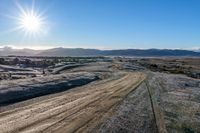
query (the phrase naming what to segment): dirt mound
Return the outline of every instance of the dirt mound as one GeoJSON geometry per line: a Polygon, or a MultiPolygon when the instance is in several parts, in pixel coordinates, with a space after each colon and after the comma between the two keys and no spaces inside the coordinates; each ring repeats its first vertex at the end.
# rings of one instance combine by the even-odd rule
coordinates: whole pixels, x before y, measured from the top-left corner
{"type": "Polygon", "coordinates": [[[48,76],[44,77],[27,79],[11,81],[5,81],[1,83],[0,92],[0,98],[1,96],[0,102],[0,106],[3,106],[21,101],[36,97],[54,93],[61,92],[70,89],[74,87],[78,87],[79,86],[84,85],[98,79],[98,78],[95,74],[87,73],[76,73],[72,74],[64,74],[53,76],[48,76]]]}

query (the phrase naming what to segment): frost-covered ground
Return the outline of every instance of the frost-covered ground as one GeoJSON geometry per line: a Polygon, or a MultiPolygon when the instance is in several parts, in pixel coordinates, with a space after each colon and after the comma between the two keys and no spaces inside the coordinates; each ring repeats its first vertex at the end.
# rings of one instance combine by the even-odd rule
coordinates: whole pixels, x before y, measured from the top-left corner
{"type": "Polygon", "coordinates": [[[28,99],[44,95],[50,94],[67,90],[71,88],[83,85],[98,79],[98,76],[94,74],[85,72],[80,72],[76,73],[72,73],[64,74],[52,75],[41,77],[32,78],[15,80],[4,80],[0,82],[0,106],[1,106],[14,103],[28,99]]]}
{"type": "Polygon", "coordinates": [[[200,132],[200,80],[187,77],[183,75],[168,74],[160,73],[150,73],[147,82],[147,84],[151,94],[155,112],[158,128],[160,132],[164,131],[173,132],[200,132]]]}
{"type": "Polygon", "coordinates": [[[148,67],[142,66],[136,62],[128,60],[124,61],[120,59],[112,62],[98,62],[79,64],[63,64],[54,68],[52,72],[44,74],[42,77],[30,78],[15,80],[0,80],[0,131],[25,131],[34,132],[38,131],[67,132],[97,132],[130,133],[134,132],[138,133],[143,132],[153,133],[162,132],[175,132],[179,133],[188,132],[200,132],[200,79],[190,78],[185,75],[177,74],[170,74],[167,72],[152,72],[148,67]]]}

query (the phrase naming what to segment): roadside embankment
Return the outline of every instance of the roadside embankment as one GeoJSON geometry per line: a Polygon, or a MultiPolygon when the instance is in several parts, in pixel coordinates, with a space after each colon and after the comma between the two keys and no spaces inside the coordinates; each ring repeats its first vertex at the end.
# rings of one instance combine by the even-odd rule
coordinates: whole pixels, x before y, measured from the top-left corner
{"type": "Polygon", "coordinates": [[[78,73],[72,73],[56,75],[52,75],[43,77],[39,77],[35,78],[25,79],[5,81],[1,81],[0,86],[0,106],[3,106],[21,101],[36,97],[63,91],[89,83],[98,79],[98,76],[94,74],[85,72],[80,72],[78,73]]]}

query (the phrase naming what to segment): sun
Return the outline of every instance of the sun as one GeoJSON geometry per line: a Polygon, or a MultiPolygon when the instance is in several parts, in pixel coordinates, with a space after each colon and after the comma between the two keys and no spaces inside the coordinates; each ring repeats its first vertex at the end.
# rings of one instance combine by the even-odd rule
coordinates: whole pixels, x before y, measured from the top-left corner
{"type": "Polygon", "coordinates": [[[48,22],[47,21],[47,17],[45,13],[46,11],[46,9],[43,9],[41,12],[40,10],[35,8],[34,1],[33,2],[31,6],[29,7],[24,8],[18,1],[16,1],[16,5],[18,10],[17,10],[15,15],[6,15],[7,17],[13,19],[16,25],[16,26],[6,32],[11,32],[18,31],[21,33],[23,33],[25,38],[30,37],[43,37],[40,35],[44,35],[48,34],[49,30],[48,22]]]}
{"type": "Polygon", "coordinates": [[[18,31],[21,35],[21,33],[24,35],[23,38],[28,39],[26,38],[30,39],[30,38],[35,40],[35,39],[44,37],[44,36],[48,35],[50,28],[49,22],[47,20],[48,17],[46,15],[47,8],[44,8],[41,10],[35,6],[35,0],[32,0],[32,4],[26,7],[24,7],[18,2],[20,1],[15,1],[17,11],[13,13],[15,14],[13,15],[6,14],[4,15],[10,19],[14,20],[15,26],[12,28],[6,31],[6,33],[8,33],[18,31]]]}
{"type": "Polygon", "coordinates": [[[41,20],[37,15],[33,14],[26,14],[22,16],[20,20],[20,25],[23,29],[28,31],[29,32],[39,32],[40,29],[42,25],[42,21],[41,20]]]}
{"type": "Polygon", "coordinates": [[[44,33],[44,27],[45,21],[43,16],[40,15],[42,14],[39,14],[33,9],[29,10],[23,10],[22,9],[21,14],[18,20],[18,27],[20,27],[20,28],[24,33],[25,31],[25,34],[33,35],[42,33],[43,31],[44,33]]]}

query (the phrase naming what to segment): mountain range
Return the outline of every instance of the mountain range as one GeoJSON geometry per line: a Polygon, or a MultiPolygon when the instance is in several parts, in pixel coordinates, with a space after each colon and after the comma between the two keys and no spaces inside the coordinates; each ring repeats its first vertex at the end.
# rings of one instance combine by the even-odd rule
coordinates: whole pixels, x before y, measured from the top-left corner
{"type": "Polygon", "coordinates": [[[196,51],[184,50],[174,49],[176,50],[168,49],[130,49],[112,50],[104,50],[92,49],[74,48],[56,48],[44,50],[23,49],[14,49],[10,47],[3,47],[5,48],[0,48],[0,56],[7,56],[11,55],[20,56],[139,56],[150,57],[169,56],[195,56],[200,57],[200,52],[196,51]]]}

